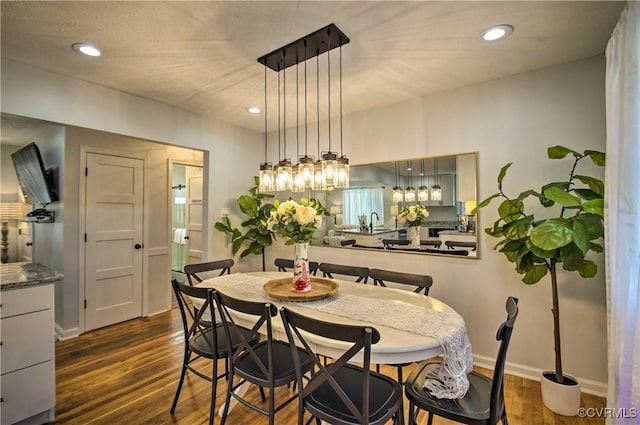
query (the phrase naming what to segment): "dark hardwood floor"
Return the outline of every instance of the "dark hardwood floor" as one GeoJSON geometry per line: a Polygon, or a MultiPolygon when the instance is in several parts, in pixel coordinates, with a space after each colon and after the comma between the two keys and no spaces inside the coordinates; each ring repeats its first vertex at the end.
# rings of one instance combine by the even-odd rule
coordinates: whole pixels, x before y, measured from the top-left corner
{"type": "MultiPolygon", "coordinates": [[[[195,375],[187,375],[175,416],[169,413],[179,376],[183,348],[183,337],[179,312],[174,310],[147,318],[138,319],[86,333],[77,338],[56,342],[56,424],[128,424],[171,424],[192,425],[208,423],[210,385],[195,375]]],[[[508,375],[504,384],[509,423],[513,425],[574,425],[605,424],[604,419],[565,417],[554,414],[543,406],[538,382],[508,375]]],[[[267,424],[266,417],[238,405],[229,415],[227,423],[232,425],[267,424]]],[[[297,406],[294,402],[276,415],[277,425],[296,425],[297,406]]],[[[582,407],[605,407],[605,399],[583,393],[582,407]]],[[[223,380],[218,383],[217,407],[222,405],[226,384],[223,380]]],[[[286,387],[277,390],[277,397],[282,400],[291,393],[286,387]]],[[[383,366],[382,371],[393,377],[396,373],[395,368],[383,366]]],[[[247,392],[257,400],[260,393],[253,387],[247,392]]],[[[454,423],[436,417],[435,425],[454,423]]],[[[211,366],[202,359],[202,369],[209,370],[211,366]]],[[[408,376],[412,366],[406,366],[403,376],[408,376]]],[[[482,372],[490,375],[490,371],[478,369],[482,372]]],[[[425,417],[421,416],[421,423],[426,423],[425,417]]]]}

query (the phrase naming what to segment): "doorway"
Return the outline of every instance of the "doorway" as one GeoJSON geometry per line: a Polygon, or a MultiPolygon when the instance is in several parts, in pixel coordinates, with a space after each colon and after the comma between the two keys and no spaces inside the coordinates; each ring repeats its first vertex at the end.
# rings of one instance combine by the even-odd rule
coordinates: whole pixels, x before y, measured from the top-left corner
{"type": "Polygon", "coordinates": [[[172,166],[171,207],[171,228],[173,237],[171,244],[171,267],[172,275],[182,275],[186,264],[198,263],[202,261],[203,177],[203,168],[199,166],[175,163],[172,166]]]}

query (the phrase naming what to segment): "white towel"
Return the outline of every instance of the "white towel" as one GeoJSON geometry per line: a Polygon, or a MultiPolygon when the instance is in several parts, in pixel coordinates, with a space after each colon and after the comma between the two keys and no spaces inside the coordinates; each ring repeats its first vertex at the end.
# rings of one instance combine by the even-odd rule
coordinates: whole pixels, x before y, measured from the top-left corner
{"type": "Polygon", "coordinates": [[[174,236],[173,241],[174,243],[183,245],[185,244],[186,230],[185,228],[176,228],[174,232],[174,236]]]}

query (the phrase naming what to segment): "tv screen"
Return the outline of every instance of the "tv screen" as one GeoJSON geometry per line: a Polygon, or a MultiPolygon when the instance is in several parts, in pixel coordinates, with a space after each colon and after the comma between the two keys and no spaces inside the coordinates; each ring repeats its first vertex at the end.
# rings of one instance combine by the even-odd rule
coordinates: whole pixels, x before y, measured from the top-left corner
{"type": "Polygon", "coordinates": [[[20,185],[25,196],[29,198],[34,204],[40,204],[45,205],[57,200],[57,196],[53,184],[51,176],[46,173],[40,153],[36,144],[32,142],[11,155],[12,159],[20,185]]]}

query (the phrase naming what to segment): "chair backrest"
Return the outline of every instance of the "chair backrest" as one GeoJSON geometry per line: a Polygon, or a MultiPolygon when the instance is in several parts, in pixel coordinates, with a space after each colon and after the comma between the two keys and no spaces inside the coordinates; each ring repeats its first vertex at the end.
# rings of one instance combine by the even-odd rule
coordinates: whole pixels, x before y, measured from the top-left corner
{"type": "Polygon", "coordinates": [[[319,270],[323,272],[323,277],[334,278],[333,274],[342,275],[353,276],[357,277],[356,282],[360,282],[367,283],[369,274],[369,268],[365,267],[353,266],[348,266],[336,264],[328,263],[320,263],[319,270]]]}
{"type": "Polygon", "coordinates": [[[434,248],[438,248],[441,246],[442,242],[440,240],[436,240],[432,239],[430,240],[421,240],[420,243],[421,246],[434,246],[434,248]]]}
{"type": "Polygon", "coordinates": [[[476,244],[475,242],[465,241],[454,241],[448,240],[444,242],[448,249],[456,249],[456,247],[463,248],[472,248],[472,250],[476,250],[476,244]]]}
{"type": "Polygon", "coordinates": [[[410,285],[417,287],[412,292],[421,293],[428,296],[429,290],[433,283],[432,277],[428,275],[423,275],[377,269],[370,269],[369,275],[373,280],[375,285],[386,286],[385,282],[392,282],[410,285]]]}
{"type": "MultiPolygon", "coordinates": [[[[278,271],[285,272],[289,270],[293,270],[294,266],[294,261],[290,259],[277,258],[274,262],[275,266],[278,267],[278,271]]],[[[315,276],[319,267],[319,263],[314,261],[309,261],[309,272],[315,276]]]]}
{"type": "Polygon", "coordinates": [[[234,264],[234,259],[224,259],[205,263],[189,264],[184,266],[184,271],[187,276],[189,284],[193,286],[197,283],[202,282],[203,278],[200,274],[217,270],[220,270],[218,276],[231,273],[231,268],[234,264]]]}
{"type": "Polygon", "coordinates": [[[345,239],[347,240],[343,240],[340,242],[341,246],[353,246],[356,244],[356,240],[354,239],[345,239]]]}
{"type": "MultiPolygon", "coordinates": [[[[374,327],[347,325],[322,321],[299,314],[282,306],[280,311],[289,343],[291,347],[296,371],[296,377],[299,390],[299,411],[302,412],[304,408],[304,398],[322,384],[326,383],[327,390],[333,390],[336,396],[363,425],[369,419],[370,387],[370,365],[371,345],[378,343],[381,334],[374,327]],[[355,400],[348,398],[341,386],[332,376],[362,350],[362,380],[361,399],[355,400]],[[321,361],[301,331],[311,334],[352,344],[342,355],[326,365],[321,361]],[[299,354],[296,349],[297,342],[312,359],[316,372],[308,382],[304,381],[299,354]],[[307,383],[303,387],[303,382],[307,383]]],[[[350,385],[357,385],[357,382],[349,382],[350,385]]]]}
{"type": "Polygon", "coordinates": [[[410,245],[411,241],[407,239],[384,239],[383,238],[382,243],[385,248],[387,248],[391,246],[406,246],[410,245]]]}
{"type": "Polygon", "coordinates": [[[506,304],[507,318],[499,327],[496,336],[496,340],[501,341],[494,369],[492,386],[491,390],[490,407],[490,423],[495,424],[502,416],[505,408],[504,403],[504,383],[504,367],[508,348],[515,321],[518,315],[518,299],[513,297],[508,297],[506,304]]]}
{"type": "MultiPolygon", "coordinates": [[[[180,310],[183,326],[185,340],[187,344],[190,338],[195,334],[199,332],[203,332],[211,328],[211,324],[203,319],[204,315],[213,311],[214,301],[213,292],[212,288],[199,287],[193,286],[180,282],[176,279],[172,279],[171,284],[180,310]],[[191,300],[197,298],[203,302],[201,306],[198,310],[189,307],[191,300]]],[[[216,331],[213,328],[214,336],[216,331]]],[[[216,347],[211,347],[212,351],[216,347]]],[[[212,341],[216,340],[215,336],[212,341]]]]}
{"type": "Polygon", "coordinates": [[[249,330],[248,332],[234,332],[233,337],[239,339],[239,343],[231,355],[233,362],[239,356],[248,353],[256,365],[268,380],[273,380],[273,334],[271,318],[278,313],[276,306],[269,303],[248,301],[235,298],[225,294],[219,291],[215,291],[214,297],[221,316],[227,342],[227,346],[231,347],[236,345],[232,340],[232,327],[241,327],[249,330]],[[254,351],[255,344],[252,342],[260,339],[260,330],[263,325],[266,327],[266,339],[268,354],[266,364],[254,351]],[[252,316],[254,321],[250,329],[245,322],[240,326],[234,321],[232,311],[243,313],[252,316]]]}
{"type": "Polygon", "coordinates": [[[466,250],[448,249],[449,250],[430,249],[428,248],[423,250],[423,252],[442,254],[451,255],[468,256],[470,251],[466,250]]]}

